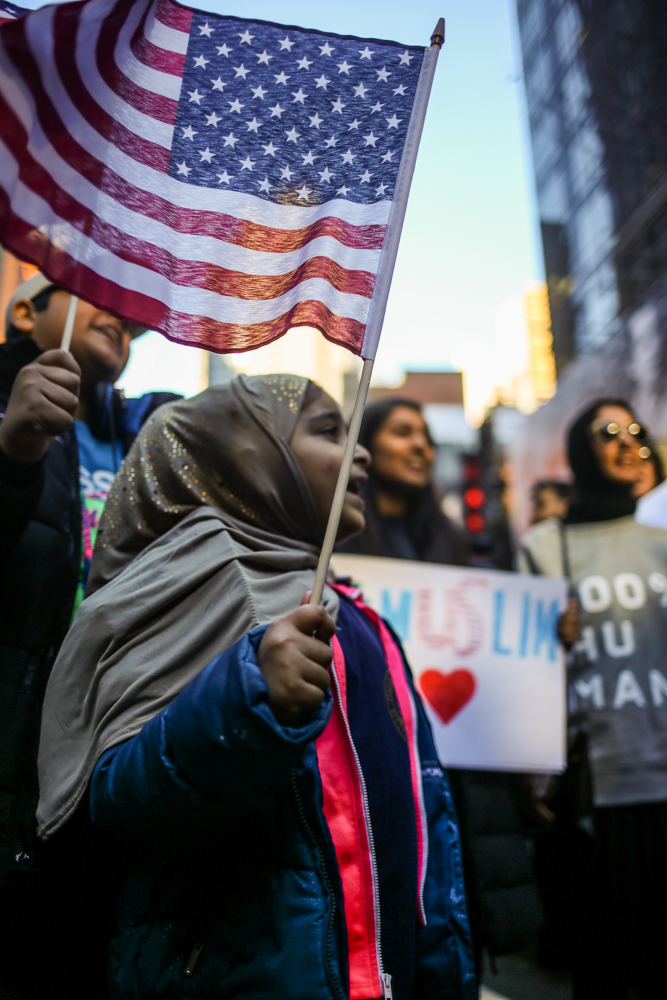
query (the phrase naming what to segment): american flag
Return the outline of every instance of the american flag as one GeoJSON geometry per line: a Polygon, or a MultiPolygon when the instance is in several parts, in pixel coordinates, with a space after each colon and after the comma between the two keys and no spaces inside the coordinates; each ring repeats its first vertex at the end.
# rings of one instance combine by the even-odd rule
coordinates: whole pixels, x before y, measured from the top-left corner
{"type": "MultiPolygon", "coordinates": [[[[244,351],[276,339],[292,326],[311,325],[353,351],[360,350],[425,49],[207,13],[167,0],[85,0],[40,9],[0,27],[0,239],[9,250],[41,268],[51,279],[93,303],[182,342],[218,351],[244,351]]],[[[22,10],[1,0],[7,18],[22,10]]]]}

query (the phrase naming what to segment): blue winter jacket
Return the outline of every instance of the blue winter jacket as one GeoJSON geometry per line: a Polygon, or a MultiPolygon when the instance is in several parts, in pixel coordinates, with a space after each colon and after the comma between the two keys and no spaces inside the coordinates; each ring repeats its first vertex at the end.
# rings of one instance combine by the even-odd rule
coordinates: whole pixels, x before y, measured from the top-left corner
{"type": "MultiPolygon", "coordinates": [[[[344,1000],[348,996],[347,941],[342,888],[335,852],[323,811],[323,797],[314,740],[324,731],[332,711],[332,696],[297,729],[279,725],[270,709],[268,690],[255,656],[265,628],[260,626],[215,659],[180,694],[136,736],[102,755],[94,772],[90,793],[92,819],[124,840],[127,850],[126,874],[118,902],[118,931],[110,949],[111,996],[116,1000],[219,1000],[344,1000]]],[[[424,896],[427,924],[418,928],[414,1000],[473,1000],[477,996],[465,905],[458,831],[448,784],[438,760],[430,727],[418,697],[418,743],[429,837],[429,851],[424,896]]]]}

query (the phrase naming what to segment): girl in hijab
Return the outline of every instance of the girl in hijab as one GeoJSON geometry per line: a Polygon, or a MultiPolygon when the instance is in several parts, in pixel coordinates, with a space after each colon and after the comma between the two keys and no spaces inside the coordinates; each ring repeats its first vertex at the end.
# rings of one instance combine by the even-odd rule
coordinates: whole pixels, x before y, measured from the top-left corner
{"type": "Polygon", "coordinates": [[[574,477],[574,497],[564,525],[553,518],[533,527],[524,538],[520,558],[524,571],[569,577],[580,606],[581,638],[569,660],[571,766],[561,783],[559,824],[567,828],[564,842],[570,843],[569,868],[560,880],[571,892],[565,902],[574,956],[574,998],[629,998],[633,989],[646,1000],[664,997],[663,947],[667,928],[664,901],[667,891],[667,553],[667,531],[638,524],[633,516],[636,502],[633,491],[641,461],[646,461],[647,432],[624,400],[602,399],[589,406],[572,425],[568,437],[568,457],[574,477]]]}
{"type": "Polygon", "coordinates": [[[368,406],[364,415],[359,440],[371,455],[372,462],[366,489],[366,525],[365,530],[340,546],[340,550],[352,553],[399,558],[466,566],[469,562],[467,546],[462,533],[442,512],[435,496],[432,483],[435,449],[420,404],[412,400],[395,397],[368,406]]]}
{"type": "MultiPolygon", "coordinates": [[[[234,381],[159,410],[139,435],[113,486],[99,531],[88,592],[54,668],[46,695],[40,750],[39,834],[50,838],[84,802],[96,824],[125,846],[117,930],[108,952],[112,997],[169,1000],[371,998],[475,997],[457,830],[449,789],[398,641],[353,588],[329,585],[321,608],[306,605],[347,435],[338,406],[316,385],[293,375],[235,377],[234,381]]],[[[367,453],[358,446],[341,520],[340,537],[362,530],[367,453]]]]}

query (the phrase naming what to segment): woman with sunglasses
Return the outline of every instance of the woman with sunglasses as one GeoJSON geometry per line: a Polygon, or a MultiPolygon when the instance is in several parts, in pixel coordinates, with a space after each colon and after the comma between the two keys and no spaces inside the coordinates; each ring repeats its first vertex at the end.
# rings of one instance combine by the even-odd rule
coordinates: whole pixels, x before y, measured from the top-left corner
{"type": "Polygon", "coordinates": [[[648,433],[624,400],[602,399],[589,406],[570,427],[567,452],[574,479],[574,497],[565,522],[551,519],[533,527],[523,539],[520,566],[529,572],[568,577],[579,604],[580,641],[573,648],[568,665],[570,765],[555,794],[556,830],[561,836],[551,844],[550,899],[546,909],[564,914],[573,969],[575,1000],[626,1000],[631,995],[647,1000],[665,996],[662,946],[667,934],[667,687],[667,531],[636,522],[634,488],[642,462],[651,456],[648,433]]]}

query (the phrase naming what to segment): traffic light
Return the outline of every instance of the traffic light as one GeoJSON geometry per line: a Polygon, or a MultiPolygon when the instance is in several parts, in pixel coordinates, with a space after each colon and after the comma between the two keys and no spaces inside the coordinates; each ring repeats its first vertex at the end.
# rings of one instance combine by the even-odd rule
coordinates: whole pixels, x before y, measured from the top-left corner
{"type": "Polygon", "coordinates": [[[486,525],[485,511],[486,495],[481,483],[481,470],[479,461],[476,456],[465,456],[463,463],[463,503],[464,523],[473,540],[477,539],[484,533],[486,525]]]}

